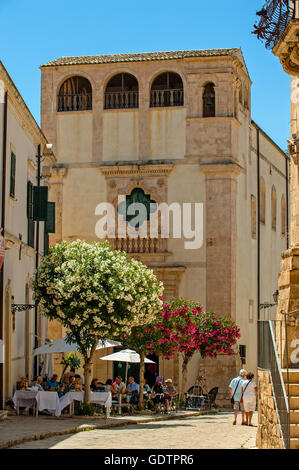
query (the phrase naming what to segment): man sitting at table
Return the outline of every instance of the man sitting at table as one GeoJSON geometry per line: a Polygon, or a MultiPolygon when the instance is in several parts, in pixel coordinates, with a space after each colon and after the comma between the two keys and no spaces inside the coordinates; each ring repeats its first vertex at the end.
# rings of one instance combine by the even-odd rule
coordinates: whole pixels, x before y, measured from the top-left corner
{"type": "Polygon", "coordinates": [[[128,384],[126,390],[127,393],[130,398],[130,402],[131,404],[135,404],[138,403],[139,391],[140,389],[139,384],[136,383],[134,379],[135,378],[131,376],[128,380],[128,384]]]}
{"type": "Polygon", "coordinates": [[[115,380],[115,384],[113,384],[114,392],[114,394],[112,389],[112,394],[114,395],[118,395],[126,393],[126,386],[124,382],[123,381],[121,376],[117,376],[115,380]]]}
{"type": "Polygon", "coordinates": [[[166,410],[165,413],[168,413],[169,411],[169,407],[172,397],[174,397],[178,395],[178,393],[176,389],[172,384],[172,379],[168,379],[166,380],[165,381],[165,386],[163,387],[164,391],[164,395],[165,401],[166,410]]]}
{"type": "Polygon", "coordinates": [[[57,374],[53,374],[52,378],[47,381],[45,386],[45,390],[48,391],[57,391],[57,390],[59,386],[59,382],[56,380],[58,379],[58,375],[57,374]]]}

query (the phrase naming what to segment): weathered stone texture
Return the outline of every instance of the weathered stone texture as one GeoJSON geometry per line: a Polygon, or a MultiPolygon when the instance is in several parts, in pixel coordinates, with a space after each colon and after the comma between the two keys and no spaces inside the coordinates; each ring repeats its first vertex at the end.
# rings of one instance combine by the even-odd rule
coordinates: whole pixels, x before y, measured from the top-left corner
{"type": "Polygon", "coordinates": [[[258,369],[259,388],[258,405],[258,429],[256,439],[256,446],[262,449],[279,449],[283,448],[283,443],[274,399],[270,376],[269,372],[264,370],[258,369]]]}

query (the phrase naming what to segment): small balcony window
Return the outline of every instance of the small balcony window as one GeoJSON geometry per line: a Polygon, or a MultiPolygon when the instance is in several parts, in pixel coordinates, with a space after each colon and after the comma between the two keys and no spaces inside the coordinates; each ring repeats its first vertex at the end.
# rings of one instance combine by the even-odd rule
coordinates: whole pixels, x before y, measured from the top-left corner
{"type": "Polygon", "coordinates": [[[90,82],[86,78],[79,76],[75,76],[69,78],[61,85],[58,96],[58,112],[67,111],[83,111],[92,109],[92,90],[90,82]]]}
{"type": "Polygon", "coordinates": [[[112,77],[109,81],[105,90],[104,109],[121,109],[138,108],[138,82],[136,78],[132,75],[127,73],[121,73],[112,77]]]}
{"type": "Polygon", "coordinates": [[[151,88],[150,107],[160,107],[183,106],[184,104],[184,96],[183,83],[181,77],[177,73],[167,72],[159,75],[154,81],[151,88]]]}

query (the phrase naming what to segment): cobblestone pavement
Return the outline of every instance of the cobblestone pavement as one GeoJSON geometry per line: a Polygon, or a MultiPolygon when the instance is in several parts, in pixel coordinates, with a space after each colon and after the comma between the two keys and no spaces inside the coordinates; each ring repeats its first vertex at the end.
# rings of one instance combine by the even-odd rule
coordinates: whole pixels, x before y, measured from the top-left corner
{"type": "Polygon", "coordinates": [[[125,449],[173,449],[177,448],[184,449],[251,449],[256,448],[255,442],[257,427],[257,412],[253,418],[253,427],[240,425],[241,417],[239,416],[239,422],[236,426],[232,426],[233,414],[228,412],[223,412],[216,415],[209,415],[145,423],[133,425],[128,425],[124,428],[100,429],[53,437],[37,441],[28,442],[11,447],[11,449],[125,449]]]}

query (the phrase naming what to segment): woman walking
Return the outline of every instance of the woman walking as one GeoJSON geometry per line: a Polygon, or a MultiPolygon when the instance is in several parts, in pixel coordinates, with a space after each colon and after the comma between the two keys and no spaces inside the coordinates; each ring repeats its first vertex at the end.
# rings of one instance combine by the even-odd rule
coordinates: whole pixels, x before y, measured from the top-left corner
{"type": "Polygon", "coordinates": [[[242,397],[244,409],[246,416],[246,420],[245,424],[252,426],[252,419],[253,413],[256,408],[256,397],[258,390],[256,383],[253,381],[254,375],[251,371],[246,376],[247,380],[243,382],[242,387],[242,397]]]}

